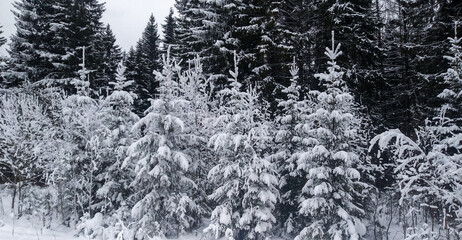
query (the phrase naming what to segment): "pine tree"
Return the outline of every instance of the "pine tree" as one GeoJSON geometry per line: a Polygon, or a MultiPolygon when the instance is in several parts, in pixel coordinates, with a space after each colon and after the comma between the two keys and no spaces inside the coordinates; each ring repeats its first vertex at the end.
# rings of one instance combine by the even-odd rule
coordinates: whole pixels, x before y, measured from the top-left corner
{"type": "Polygon", "coordinates": [[[0,25],[0,47],[1,47],[7,42],[6,38],[2,36],[3,32],[3,30],[1,30],[3,26],[0,25]]]}
{"type": "Polygon", "coordinates": [[[138,42],[135,51],[135,69],[136,75],[132,76],[134,81],[135,94],[137,94],[138,98],[135,102],[135,111],[138,115],[142,116],[144,112],[149,106],[149,99],[154,99],[157,92],[158,85],[152,72],[160,70],[160,50],[159,45],[160,41],[157,29],[157,24],[153,15],[151,14],[150,18],[141,38],[138,42]]]}
{"type": "Polygon", "coordinates": [[[312,73],[315,67],[312,63],[314,51],[314,44],[313,40],[316,27],[314,15],[314,5],[305,0],[282,0],[281,7],[277,23],[279,28],[281,39],[277,40],[278,44],[282,45],[286,53],[290,56],[295,56],[295,60],[297,64],[300,85],[303,84],[301,91],[306,93],[310,89],[317,89],[318,86],[312,78],[312,73]]]}
{"type": "Polygon", "coordinates": [[[175,33],[177,26],[176,19],[175,21],[174,15],[173,8],[170,8],[170,10],[169,14],[166,18],[164,24],[162,24],[163,34],[163,52],[167,52],[168,47],[176,44],[177,42],[176,36],[175,33]]]}
{"type": "Polygon", "coordinates": [[[218,159],[217,163],[210,171],[208,177],[215,185],[213,193],[209,196],[217,205],[212,212],[210,224],[204,231],[212,235],[217,239],[221,237],[228,231],[234,231],[239,239],[258,239],[271,236],[271,230],[276,221],[273,211],[278,198],[277,179],[274,163],[265,156],[270,141],[269,126],[266,121],[265,116],[258,104],[258,96],[255,90],[251,88],[244,92],[240,90],[242,85],[237,81],[238,75],[237,61],[235,61],[235,70],[231,72],[230,87],[220,91],[221,101],[224,101],[219,110],[219,115],[212,125],[217,129],[215,133],[210,139],[209,144],[215,151],[218,159]]]}
{"type": "Polygon", "coordinates": [[[103,157],[104,161],[102,164],[101,174],[95,178],[103,184],[96,190],[96,197],[102,202],[98,208],[104,215],[109,215],[125,205],[128,197],[129,187],[133,177],[131,172],[121,169],[123,161],[127,156],[126,154],[128,147],[136,136],[131,133],[131,127],[140,119],[132,111],[132,107],[136,96],[132,93],[125,91],[134,82],[126,79],[124,74],[126,67],[121,63],[118,65],[115,80],[108,83],[113,87],[113,91],[104,99],[102,112],[101,114],[104,125],[108,128],[110,132],[104,142],[108,150],[103,157]]]}
{"type": "Polygon", "coordinates": [[[192,159],[186,152],[189,143],[185,123],[181,118],[184,108],[190,103],[179,96],[178,83],[174,80],[175,70],[174,63],[168,55],[164,58],[164,68],[162,73],[156,72],[156,77],[159,82],[159,98],[152,101],[151,107],[147,110],[147,114],[134,125],[133,129],[141,133],[141,136],[132,143],[128,150],[128,156],[123,165],[131,164],[134,166],[135,178],[131,185],[134,189],[132,198],[135,204],[130,211],[135,222],[133,226],[137,239],[148,239],[154,236],[175,236],[196,227],[202,214],[202,209],[193,201],[192,194],[197,188],[196,184],[187,175],[192,159]]]}
{"type": "Polygon", "coordinates": [[[192,197],[194,201],[204,207],[204,209],[208,208],[208,202],[206,198],[207,194],[212,188],[210,184],[207,180],[207,175],[214,162],[213,154],[207,146],[207,141],[214,130],[207,124],[206,120],[213,116],[214,103],[211,99],[210,92],[214,88],[211,85],[210,80],[206,78],[203,72],[203,66],[200,58],[196,58],[190,68],[185,71],[177,70],[180,96],[190,103],[183,111],[182,118],[186,124],[185,133],[189,135],[188,141],[189,145],[186,152],[191,158],[190,170],[187,175],[199,186],[196,193],[192,197]]]}
{"type": "Polygon", "coordinates": [[[176,1],[176,6],[178,13],[176,33],[177,41],[176,47],[173,50],[174,54],[182,60],[183,66],[187,67],[194,62],[191,61],[199,55],[203,64],[203,70],[206,77],[213,81],[217,91],[224,88],[227,83],[227,76],[223,73],[231,69],[229,59],[232,59],[230,52],[226,51],[224,47],[225,43],[223,39],[226,29],[231,27],[228,21],[232,4],[229,4],[225,1],[176,1]]]}
{"type": "Polygon", "coordinates": [[[47,30],[49,26],[54,21],[48,22],[46,18],[52,9],[50,4],[46,3],[38,5],[35,1],[27,0],[22,0],[14,3],[13,5],[16,10],[14,13],[16,20],[17,31],[12,37],[9,53],[11,57],[12,63],[9,71],[5,75],[9,86],[19,86],[26,80],[33,81],[37,81],[46,77],[50,74],[52,67],[46,48],[46,41],[51,39],[47,35],[47,30]]]}
{"type": "Polygon", "coordinates": [[[342,239],[346,238],[357,239],[364,235],[366,230],[362,220],[365,213],[363,201],[365,197],[363,190],[368,187],[361,179],[360,169],[362,162],[360,155],[355,145],[360,140],[356,128],[355,117],[353,109],[353,98],[346,87],[343,77],[344,73],[339,70],[336,60],[341,53],[339,49],[341,45],[335,46],[332,35],[332,48],[326,48],[326,55],[329,59],[329,65],[328,72],[315,75],[324,85],[326,90],[322,92],[312,91],[317,99],[315,110],[308,117],[308,121],[313,124],[308,132],[311,139],[309,139],[310,146],[305,153],[301,153],[297,161],[297,168],[306,174],[306,182],[302,189],[302,196],[300,196],[300,214],[311,218],[311,220],[295,239],[310,239],[314,238],[325,239],[342,239]]]}
{"type": "Polygon", "coordinates": [[[93,86],[94,89],[104,89],[106,93],[108,92],[109,82],[116,77],[116,72],[119,64],[122,59],[122,52],[120,47],[115,43],[116,39],[111,29],[109,23],[101,33],[101,43],[98,47],[99,52],[103,53],[102,57],[104,60],[100,63],[98,67],[95,81],[98,85],[93,86]]]}
{"type": "Polygon", "coordinates": [[[275,148],[275,153],[271,156],[278,165],[278,171],[280,178],[279,187],[280,185],[281,199],[278,207],[279,219],[284,225],[285,230],[289,235],[293,235],[301,230],[301,226],[305,220],[298,212],[298,204],[297,197],[300,196],[304,181],[303,172],[297,170],[297,162],[300,153],[304,150],[307,143],[305,141],[306,133],[309,127],[309,123],[306,123],[306,119],[309,109],[306,100],[301,100],[301,86],[298,82],[299,76],[298,62],[294,61],[291,67],[290,73],[292,76],[290,85],[280,91],[287,96],[283,99],[279,100],[278,105],[281,111],[277,116],[275,120],[276,131],[274,140],[276,144],[275,148]]]}

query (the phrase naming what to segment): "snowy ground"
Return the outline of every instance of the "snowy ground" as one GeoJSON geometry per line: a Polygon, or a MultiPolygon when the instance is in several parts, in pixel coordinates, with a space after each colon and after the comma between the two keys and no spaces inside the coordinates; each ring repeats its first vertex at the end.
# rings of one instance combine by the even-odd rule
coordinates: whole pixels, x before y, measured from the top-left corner
{"type": "Polygon", "coordinates": [[[85,238],[78,238],[74,237],[76,231],[53,223],[50,229],[44,228],[39,219],[32,216],[23,217],[20,219],[15,219],[11,209],[11,197],[10,192],[2,187],[0,190],[0,228],[0,240],[85,240],[85,238]]]}
{"type": "MultiPolygon", "coordinates": [[[[75,237],[76,233],[76,230],[62,226],[58,223],[52,223],[50,229],[45,228],[38,217],[30,216],[26,216],[19,219],[14,218],[11,208],[11,191],[0,185],[0,240],[88,240],[88,238],[82,237],[75,237]]],[[[196,233],[181,237],[176,240],[204,240],[209,238],[202,237],[200,233],[196,233]]],[[[155,238],[152,240],[162,240],[159,238],[155,238]]]]}

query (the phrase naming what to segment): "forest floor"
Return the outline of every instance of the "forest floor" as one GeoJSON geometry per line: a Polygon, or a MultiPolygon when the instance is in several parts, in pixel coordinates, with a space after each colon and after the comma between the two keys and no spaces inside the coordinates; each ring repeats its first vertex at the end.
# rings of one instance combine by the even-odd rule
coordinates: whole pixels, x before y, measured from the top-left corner
{"type": "Polygon", "coordinates": [[[39,218],[35,216],[26,216],[19,219],[16,218],[13,213],[11,207],[12,200],[10,192],[4,188],[0,188],[0,240],[86,240],[82,237],[75,237],[76,231],[66,227],[58,223],[54,223],[50,224],[50,228],[45,228],[39,218]]]}
{"type": "MultiPolygon", "coordinates": [[[[89,240],[90,238],[81,236],[76,238],[77,230],[64,226],[58,222],[54,222],[52,221],[49,228],[43,226],[42,222],[38,216],[28,215],[17,219],[14,215],[11,208],[12,200],[11,190],[7,189],[3,186],[0,186],[0,240],[89,240]]],[[[183,236],[175,240],[200,240],[209,239],[204,237],[198,232],[196,233],[183,236]]],[[[160,238],[154,238],[151,240],[163,240],[160,238]]]]}

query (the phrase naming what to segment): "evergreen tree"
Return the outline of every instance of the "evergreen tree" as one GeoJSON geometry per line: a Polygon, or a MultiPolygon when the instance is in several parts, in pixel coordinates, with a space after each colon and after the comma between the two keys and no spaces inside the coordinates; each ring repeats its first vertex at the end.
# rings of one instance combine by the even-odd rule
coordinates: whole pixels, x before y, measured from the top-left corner
{"type": "Polygon", "coordinates": [[[277,25],[281,32],[280,39],[277,39],[278,44],[282,45],[285,53],[290,56],[295,56],[295,60],[298,68],[299,83],[303,85],[301,91],[306,92],[310,89],[316,89],[317,87],[316,81],[312,79],[312,73],[315,67],[312,63],[314,59],[313,53],[314,43],[314,35],[316,27],[314,13],[315,5],[305,0],[283,0],[280,6],[281,6],[278,18],[277,25]]]}
{"type": "Polygon", "coordinates": [[[203,72],[202,64],[200,58],[195,58],[193,64],[195,64],[185,71],[181,72],[180,69],[177,70],[180,96],[190,103],[186,107],[183,111],[182,118],[186,124],[185,133],[189,135],[188,140],[189,146],[186,152],[191,158],[190,170],[187,175],[199,186],[196,193],[192,197],[195,202],[207,209],[209,205],[206,198],[207,194],[213,188],[207,179],[207,175],[214,162],[213,154],[207,146],[207,141],[214,130],[205,121],[213,116],[214,102],[210,100],[210,94],[211,88],[209,80],[207,80],[203,72]]]}
{"type": "Polygon", "coordinates": [[[134,81],[129,81],[124,77],[126,67],[121,63],[118,64],[115,80],[108,83],[115,89],[105,98],[103,103],[102,120],[104,124],[110,132],[104,142],[108,150],[103,157],[104,161],[101,165],[101,175],[97,176],[96,180],[102,183],[96,191],[96,197],[101,201],[97,208],[101,212],[109,215],[124,206],[129,196],[130,184],[133,178],[133,174],[129,171],[123,170],[121,168],[123,161],[127,156],[126,154],[128,147],[136,136],[131,133],[131,127],[140,119],[132,111],[132,107],[136,96],[132,93],[125,91],[134,81]]]}
{"type": "Polygon", "coordinates": [[[81,1],[73,0],[71,5],[67,10],[69,15],[68,40],[69,62],[72,72],[77,72],[79,68],[78,64],[82,62],[82,47],[86,48],[85,60],[87,69],[89,69],[90,88],[92,89],[92,96],[99,94],[99,89],[107,87],[107,79],[101,78],[100,77],[102,73],[97,70],[101,68],[100,67],[107,59],[104,58],[105,50],[103,39],[102,39],[104,27],[101,21],[102,15],[104,11],[104,3],[99,3],[98,0],[89,0],[81,1]]]}
{"type": "Polygon", "coordinates": [[[155,77],[152,72],[160,70],[160,50],[159,45],[160,41],[157,29],[157,24],[153,15],[151,14],[149,21],[144,31],[140,40],[138,41],[135,52],[135,69],[136,75],[132,76],[135,83],[135,94],[137,94],[138,98],[135,102],[135,111],[140,117],[149,106],[149,99],[154,99],[157,92],[158,84],[155,80],[155,77]]]}
{"type": "Polygon", "coordinates": [[[192,196],[197,187],[196,183],[187,176],[192,160],[187,153],[189,134],[185,132],[186,127],[185,122],[181,118],[184,108],[190,103],[186,100],[179,97],[178,83],[174,80],[175,71],[174,64],[168,54],[164,59],[164,68],[162,73],[157,72],[156,77],[159,82],[159,98],[152,101],[151,107],[147,110],[147,114],[134,125],[133,129],[141,133],[141,136],[132,143],[128,150],[128,156],[123,165],[131,164],[134,166],[135,178],[131,185],[134,189],[132,198],[135,203],[131,210],[131,214],[135,222],[133,226],[137,239],[148,239],[153,236],[175,236],[196,227],[202,214],[202,208],[196,204],[192,196]]]}
{"type": "Polygon", "coordinates": [[[47,17],[51,10],[51,6],[49,3],[37,4],[31,0],[22,0],[14,3],[16,24],[17,31],[12,37],[9,53],[12,61],[10,69],[5,75],[9,86],[20,86],[25,80],[34,81],[41,80],[49,75],[52,67],[51,61],[48,61],[48,51],[44,49],[49,44],[45,44],[48,39],[47,33],[48,25],[56,21],[47,22],[47,17]]]}
{"type": "MultiPolygon", "coordinates": [[[[270,103],[274,103],[274,93],[275,85],[288,80],[288,77],[280,78],[281,72],[288,72],[284,70],[287,63],[282,60],[280,55],[276,39],[278,32],[275,25],[276,17],[279,1],[263,1],[256,0],[252,1],[233,1],[233,3],[228,11],[229,17],[226,22],[228,26],[223,36],[223,42],[228,43],[225,47],[228,54],[228,68],[232,68],[232,60],[231,56],[236,52],[240,59],[239,64],[242,82],[246,86],[256,86],[262,93],[261,97],[270,103]]],[[[289,85],[285,82],[284,86],[289,85]]]]}
{"type": "Polygon", "coordinates": [[[300,231],[303,223],[306,219],[298,213],[298,204],[297,197],[300,196],[304,181],[303,172],[297,169],[297,161],[301,152],[308,146],[305,138],[310,124],[306,122],[306,118],[309,111],[308,105],[306,100],[301,100],[301,87],[298,82],[299,76],[298,62],[294,61],[292,65],[290,73],[292,76],[290,85],[280,91],[287,96],[278,102],[278,106],[282,111],[276,116],[275,123],[276,129],[274,141],[276,143],[274,153],[271,157],[278,163],[278,171],[280,178],[279,187],[280,185],[281,199],[278,207],[279,219],[284,225],[284,229],[287,234],[292,235],[300,231]]]}
{"type": "Polygon", "coordinates": [[[163,34],[163,52],[167,52],[168,47],[176,44],[176,42],[177,42],[175,33],[177,25],[176,21],[173,15],[174,15],[173,8],[170,8],[170,10],[169,14],[166,18],[164,24],[162,24],[163,34]]]}
{"type": "MultiPolygon", "coordinates": [[[[373,4],[373,0],[352,0],[338,1],[331,0],[318,2],[315,12],[316,24],[319,28],[315,30],[315,43],[314,54],[315,58],[316,72],[324,71],[328,67],[322,46],[329,45],[331,31],[336,31],[338,39],[348,51],[345,51],[337,60],[342,67],[348,72],[344,77],[346,82],[350,88],[353,95],[357,98],[359,103],[363,104],[367,107],[372,106],[377,96],[376,82],[381,80],[378,63],[380,62],[380,51],[376,37],[379,30],[378,25],[372,8],[373,4]]],[[[366,109],[368,114],[376,113],[375,109],[366,109]]]]}
{"type": "Polygon", "coordinates": [[[179,15],[177,19],[177,27],[175,33],[177,38],[177,42],[176,47],[172,49],[173,55],[177,57],[185,64],[190,60],[195,58],[197,54],[200,56],[199,51],[204,47],[201,42],[196,35],[200,33],[194,33],[193,30],[199,28],[203,26],[202,20],[203,20],[202,12],[204,3],[198,0],[175,0],[175,6],[179,15]]]}
{"type": "Polygon", "coordinates": [[[102,106],[99,101],[91,98],[91,93],[90,84],[87,77],[88,71],[82,62],[79,72],[80,79],[75,78],[71,81],[78,93],[69,96],[62,102],[62,122],[65,132],[62,139],[68,143],[65,151],[67,155],[67,160],[56,164],[59,165],[58,178],[65,179],[64,184],[65,191],[62,198],[67,200],[63,211],[66,218],[62,220],[68,224],[76,224],[82,216],[85,219],[94,217],[95,190],[98,183],[95,177],[101,173],[101,165],[105,149],[103,143],[108,134],[107,128],[103,127],[101,112],[103,112],[102,106]]]}
{"type": "Polygon", "coordinates": [[[13,35],[10,48],[11,62],[10,71],[5,75],[10,86],[16,86],[25,80],[36,82],[46,79],[47,84],[52,80],[65,88],[71,88],[70,81],[75,78],[81,61],[83,46],[87,51],[86,58],[87,67],[92,70],[90,77],[91,86],[97,91],[103,84],[98,83],[97,71],[101,63],[105,62],[101,36],[103,28],[100,20],[105,7],[96,0],[80,1],[72,1],[60,0],[51,2],[47,1],[39,3],[29,0],[21,0],[13,4],[17,11],[15,12],[17,32],[13,35]]]}
{"type": "Polygon", "coordinates": [[[347,89],[345,83],[342,78],[344,73],[339,70],[336,60],[341,53],[339,49],[340,45],[336,46],[332,35],[332,48],[326,48],[326,54],[329,59],[329,65],[328,72],[316,75],[327,89],[323,92],[312,91],[317,99],[315,110],[308,116],[308,120],[312,125],[308,132],[311,139],[309,139],[310,146],[306,152],[301,154],[297,161],[297,168],[306,174],[306,182],[302,189],[302,194],[299,199],[300,203],[300,214],[311,218],[311,220],[295,239],[310,239],[314,238],[325,239],[342,239],[346,238],[359,239],[367,232],[362,221],[364,214],[364,201],[366,197],[363,190],[368,187],[361,179],[360,170],[362,161],[356,145],[361,138],[356,131],[355,115],[352,108],[353,98],[347,89]]]}
{"type": "Polygon", "coordinates": [[[101,39],[101,43],[98,47],[98,51],[103,53],[102,57],[104,60],[99,64],[95,78],[95,83],[98,83],[98,86],[94,86],[94,88],[99,90],[104,89],[106,93],[108,92],[109,84],[111,80],[116,78],[116,72],[119,64],[122,59],[122,52],[119,46],[115,43],[116,39],[111,29],[109,23],[101,33],[100,37],[101,39]]]}
{"type": "Polygon", "coordinates": [[[213,81],[217,91],[224,88],[227,83],[227,76],[223,73],[231,69],[229,60],[233,51],[229,52],[224,47],[225,43],[222,38],[227,29],[231,27],[228,20],[232,6],[225,1],[220,1],[216,0],[212,1],[182,1],[178,0],[175,5],[178,11],[177,26],[176,31],[177,43],[173,53],[178,56],[186,67],[191,64],[193,59],[199,56],[204,65],[203,70],[206,77],[213,81]]]}
{"type": "Polygon", "coordinates": [[[0,25],[0,47],[1,47],[7,42],[6,38],[2,36],[3,32],[2,30],[1,30],[3,26],[0,25]]]}
{"type": "Polygon", "coordinates": [[[238,75],[238,69],[236,60],[235,70],[231,72],[230,87],[220,91],[221,101],[224,101],[219,110],[219,114],[213,124],[216,129],[215,133],[210,139],[209,144],[217,154],[218,159],[217,163],[209,172],[208,179],[216,184],[213,193],[209,196],[217,205],[212,212],[210,224],[204,231],[212,235],[217,239],[221,237],[228,231],[234,231],[239,239],[258,239],[271,236],[271,230],[276,221],[273,211],[278,198],[276,170],[274,164],[266,156],[271,138],[269,132],[269,126],[265,119],[265,113],[260,111],[258,103],[258,96],[254,89],[248,89],[245,93],[240,90],[242,85],[237,81],[238,75]]]}

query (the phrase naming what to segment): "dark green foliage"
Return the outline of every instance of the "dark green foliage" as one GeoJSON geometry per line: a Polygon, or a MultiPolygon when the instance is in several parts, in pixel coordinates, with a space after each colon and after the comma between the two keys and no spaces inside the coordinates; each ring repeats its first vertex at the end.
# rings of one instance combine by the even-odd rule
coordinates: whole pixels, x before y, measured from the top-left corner
{"type": "Polygon", "coordinates": [[[168,47],[173,45],[177,43],[175,32],[177,25],[176,21],[173,15],[174,14],[173,9],[174,8],[171,8],[169,14],[166,18],[164,24],[162,24],[163,32],[163,52],[166,52],[168,47]]]}
{"type": "Polygon", "coordinates": [[[2,37],[3,31],[1,30],[3,26],[0,25],[0,47],[5,44],[7,40],[6,39],[3,35],[2,37]]]}
{"type": "Polygon", "coordinates": [[[113,79],[115,79],[117,67],[122,59],[122,52],[120,47],[115,43],[116,39],[108,23],[108,25],[104,28],[100,37],[101,41],[98,47],[98,52],[104,53],[102,56],[104,60],[99,64],[96,76],[94,89],[100,89],[103,93],[107,93],[108,83],[113,79]]]}
{"type": "Polygon", "coordinates": [[[114,60],[114,56],[121,53],[108,54],[109,49],[114,47],[115,39],[111,32],[106,30],[103,26],[101,19],[104,9],[104,4],[99,3],[98,0],[73,1],[63,0],[52,1],[48,0],[39,3],[33,0],[21,0],[14,3],[17,30],[12,39],[10,54],[12,63],[9,71],[5,74],[9,86],[20,86],[24,81],[52,83],[72,92],[70,85],[70,80],[77,77],[77,71],[82,67],[78,66],[82,61],[82,48],[86,48],[85,62],[87,67],[91,72],[89,77],[93,94],[98,95],[100,89],[107,87],[107,79],[106,72],[114,72],[115,69],[109,70],[105,64],[114,60]]]}
{"type": "Polygon", "coordinates": [[[160,40],[157,29],[157,24],[153,15],[151,15],[141,38],[138,42],[135,49],[130,51],[128,55],[127,70],[128,68],[127,78],[134,81],[134,92],[138,97],[134,103],[135,111],[138,115],[142,116],[144,112],[150,105],[150,99],[155,99],[157,92],[158,84],[153,73],[155,71],[159,71],[161,67],[160,60],[160,50],[159,46],[160,40]]]}

